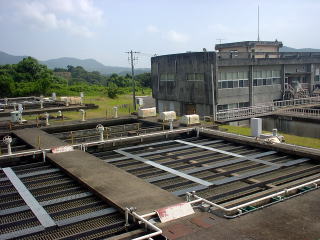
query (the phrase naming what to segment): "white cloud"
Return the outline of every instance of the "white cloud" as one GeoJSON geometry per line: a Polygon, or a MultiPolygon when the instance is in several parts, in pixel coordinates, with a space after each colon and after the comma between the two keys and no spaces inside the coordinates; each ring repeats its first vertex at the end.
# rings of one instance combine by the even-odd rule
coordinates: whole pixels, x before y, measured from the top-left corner
{"type": "Polygon", "coordinates": [[[148,32],[153,33],[157,33],[161,31],[156,27],[157,26],[152,25],[148,25],[146,29],[148,32]]]}
{"type": "Polygon", "coordinates": [[[62,30],[70,34],[85,37],[91,37],[95,34],[91,29],[101,23],[103,18],[103,11],[94,6],[92,0],[48,0],[44,1],[38,0],[21,0],[15,2],[16,9],[23,22],[30,24],[30,26],[39,28],[45,30],[51,30],[53,29],[62,30]]]}
{"type": "Polygon", "coordinates": [[[166,35],[169,40],[175,42],[184,43],[182,42],[187,42],[189,38],[187,35],[177,32],[174,30],[170,30],[166,35]]]}

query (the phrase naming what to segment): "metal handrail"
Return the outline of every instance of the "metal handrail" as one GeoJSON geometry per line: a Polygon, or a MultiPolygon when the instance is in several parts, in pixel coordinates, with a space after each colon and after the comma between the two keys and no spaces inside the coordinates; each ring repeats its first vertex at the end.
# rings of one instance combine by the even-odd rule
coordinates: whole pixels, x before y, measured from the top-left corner
{"type": "Polygon", "coordinates": [[[318,179],[311,181],[291,188],[285,189],[283,190],[270,195],[253,200],[230,208],[227,208],[195,195],[195,192],[190,193],[186,193],[186,197],[188,202],[191,204],[202,202],[206,203],[213,207],[217,208],[227,213],[237,211],[241,213],[241,208],[242,208],[270,199],[274,197],[278,197],[284,194],[286,195],[290,192],[307,186],[313,185],[316,187],[314,188],[319,188],[318,183],[320,183],[320,179],[318,179]],[[196,200],[191,200],[191,198],[193,198],[196,200]]]}
{"type": "Polygon", "coordinates": [[[217,120],[223,120],[234,119],[251,116],[256,116],[254,115],[269,113],[277,110],[280,109],[292,106],[297,106],[311,104],[315,104],[320,103],[320,95],[315,97],[303,98],[297,99],[285,100],[265,103],[262,105],[258,105],[250,107],[238,108],[221,111],[217,112],[217,120]]]}

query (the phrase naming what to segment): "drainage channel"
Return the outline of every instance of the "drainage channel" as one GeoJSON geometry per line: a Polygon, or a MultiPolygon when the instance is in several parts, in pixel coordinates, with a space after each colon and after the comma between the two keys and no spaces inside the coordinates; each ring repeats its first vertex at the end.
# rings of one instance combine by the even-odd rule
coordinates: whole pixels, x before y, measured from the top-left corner
{"type": "Polygon", "coordinates": [[[135,231],[139,227],[133,226],[129,229],[125,227],[125,221],[124,214],[120,212],[100,199],[87,189],[63,173],[59,168],[55,167],[49,163],[37,163],[26,164],[21,166],[8,167],[0,169],[0,186],[1,194],[0,203],[1,211],[0,216],[1,220],[0,227],[0,239],[67,239],[98,239],[121,235],[131,231],[135,231]]]}

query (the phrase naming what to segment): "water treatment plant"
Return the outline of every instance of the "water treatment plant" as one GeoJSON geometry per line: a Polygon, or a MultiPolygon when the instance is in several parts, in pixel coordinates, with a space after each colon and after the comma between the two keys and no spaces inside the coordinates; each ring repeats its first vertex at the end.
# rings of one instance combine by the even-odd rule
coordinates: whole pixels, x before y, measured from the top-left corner
{"type": "Polygon", "coordinates": [[[319,79],[320,53],[279,53],[282,42],[247,41],[216,45],[217,52],[191,52],[153,57],[151,61],[152,93],[154,98],[133,95],[134,105],[122,104],[113,105],[106,109],[104,118],[88,118],[87,112],[100,106],[85,101],[83,91],[76,97],[58,97],[52,92],[50,97],[38,96],[0,99],[0,172],[1,206],[0,239],[112,239],[159,240],[163,239],[254,240],[285,239],[295,240],[320,238],[320,149],[286,143],[286,133],[318,139],[320,135],[320,84],[319,79]],[[221,126],[248,125],[251,133],[246,135],[230,133],[221,126]],[[77,121],[68,114],[71,110],[77,115],[77,121]]]}

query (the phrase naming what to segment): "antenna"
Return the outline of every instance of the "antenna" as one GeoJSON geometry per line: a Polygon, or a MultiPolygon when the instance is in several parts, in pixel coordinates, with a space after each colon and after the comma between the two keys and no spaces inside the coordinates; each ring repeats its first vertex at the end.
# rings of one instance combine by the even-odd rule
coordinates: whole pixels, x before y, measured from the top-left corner
{"type": "Polygon", "coordinates": [[[259,4],[258,6],[258,41],[260,41],[260,19],[259,8],[259,4]]]}
{"type": "Polygon", "coordinates": [[[219,41],[219,44],[221,44],[223,40],[224,40],[226,39],[219,38],[215,39],[219,41]]]}

